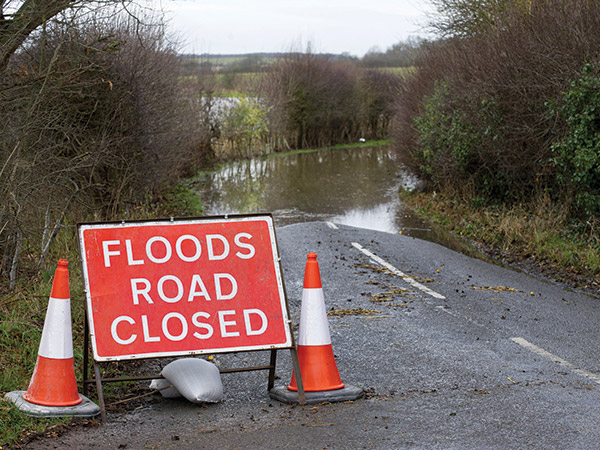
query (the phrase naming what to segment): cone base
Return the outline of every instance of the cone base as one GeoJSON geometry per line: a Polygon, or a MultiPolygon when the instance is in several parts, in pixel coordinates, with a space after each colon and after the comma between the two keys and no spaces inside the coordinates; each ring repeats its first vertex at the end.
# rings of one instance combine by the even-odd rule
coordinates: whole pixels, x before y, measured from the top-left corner
{"type": "MultiPolygon", "coordinates": [[[[345,387],[345,383],[340,383],[342,384],[330,385],[326,387],[317,388],[309,386],[309,389],[305,389],[305,392],[324,392],[341,389],[345,387]]],[[[297,386],[294,372],[292,375],[292,379],[290,383],[286,388],[291,391],[297,392],[297,386]]]]}
{"type": "MultiPolygon", "coordinates": [[[[313,404],[327,402],[340,402],[357,400],[363,396],[363,389],[349,385],[347,385],[340,389],[328,391],[309,392],[305,392],[306,400],[306,404],[313,404]]],[[[297,391],[292,391],[283,386],[272,388],[269,394],[272,399],[285,403],[299,403],[299,396],[297,391]]]]}
{"type": "MultiPolygon", "coordinates": [[[[345,386],[342,382],[335,361],[331,344],[325,345],[312,345],[306,346],[302,345],[298,345],[297,350],[303,385],[305,392],[314,392],[341,389],[345,386]]],[[[291,383],[286,387],[292,391],[297,391],[295,373],[293,373],[291,383]]]]}
{"type": "Polygon", "coordinates": [[[91,418],[100,415],[100,407],[86,397],[81,395],[81,403],[74,406],[59,406],[61,407],[39,405],[26,401],[23,397],[24,391],[13,391],[6,394],[4,398],[15,405],[19,410],[30,416],[39,417],[76,417],[91,418]]]}
{"type": "Polygon", "coordinates": [[[82,402],[82,399],[78,393],[74,369],[73,358],[61,359],[55,359],[38,356],[37,361],[28,390],[22,396],[27,402],[39,405],[59,407],[60,406],[73,406],[82,402]]]}

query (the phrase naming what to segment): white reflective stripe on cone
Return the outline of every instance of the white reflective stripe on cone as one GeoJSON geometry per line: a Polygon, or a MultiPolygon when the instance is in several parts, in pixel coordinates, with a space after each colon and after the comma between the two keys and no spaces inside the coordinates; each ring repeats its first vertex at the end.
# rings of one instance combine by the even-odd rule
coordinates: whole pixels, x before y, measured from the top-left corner
{"type": "Polygon", "coordinates": [[[41,340],[38,355],[48,358],[55,359],[65,359],[73,357],[72,331],[71,324],[71,312],[69,299],[57,299],[50,297],[41,340]]]}
{"type": "Polygon", "coordinates": [[[303,291],[300,323],[298,345],[326,345],[331,344],[331,339],[328,324],[324,300],[323,291],[321,288],[305,288],[303,291]]]}

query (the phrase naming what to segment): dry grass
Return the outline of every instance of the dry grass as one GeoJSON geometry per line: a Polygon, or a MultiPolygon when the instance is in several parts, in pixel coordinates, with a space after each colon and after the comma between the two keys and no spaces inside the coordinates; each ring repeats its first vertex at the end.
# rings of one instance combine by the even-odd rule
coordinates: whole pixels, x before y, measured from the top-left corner
{"type": "Polygon", "coordinates": [[[555,204],[543,197],[538,201],[527,204],[483,208],[473,207],[468,200],[449,194],[436,194],[414,193],[406,196],[403,200],[420,214],[444,226],[452,232],[476,241],[488,248],[495,255],[511,261],[532,261],[541,269],[552,273],[556,278],[567,279],[575,274],[579,285],[593,287],[600,286],[600,244],[594,224],[586,223],[577,227],[566,219],[568,206],[555,204]]]}

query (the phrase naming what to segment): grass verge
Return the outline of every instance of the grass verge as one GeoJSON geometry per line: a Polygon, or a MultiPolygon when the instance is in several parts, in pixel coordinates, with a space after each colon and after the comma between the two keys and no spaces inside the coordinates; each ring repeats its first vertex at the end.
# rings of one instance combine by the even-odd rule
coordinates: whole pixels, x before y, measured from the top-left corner
{"type": "Polygon", "coordinates": [[[403,194],[403,201],[418,214],[444,227],[454,233],[475,241],[493,256],[511,264],[515,264],[526,269],[533,269],[551,278],[582,288],[589,289],[600,294],[600,242],[595,224],[571,222],[566,213],[567,208],[544,199],[528,205],[485,207],[475,207],[468,201],[449,194],[413,192],[403,194]]]}
{"type": "MultiPolygon", "coordinates": [[[[76,224],[72,221],[63,227],[52,247],[52,254],[48,256],[46,267],[34,277],[23,277],[19,286],[11,292],[0,291],[0,407],[0,450],[8,448],[19,448],[38,435],[53,436],[61,433],[74,424],[88,424],[94,422],[86,419],[50,419],[29,417],[3,398],[7,392],[27,389],[35,366],[57,259],[66,258],[69,262],[69,273],[74,361],[76,377],[80,383],[82,377],[85,301],[76,233],[76,224]]],[[[182,182],[146,204],[133,209],[127,215],[128,219],[195,216],[202,216],[202,203],[188,182],[182,182]]],[[[109,403],[116,398],[122,398],[132,391],[131,383],[124,389],[115,382],[104,386],[105,401],[109,403]]],[[[111,367],[105,371],[104,376],[119,376],[120,367],[111,367]]],[[[94,389],[92,389],[91,399],[96,401],[94,389]]],[[[35,256],[35,249],[30,254],[35,256]]]]}
{"type": "Polygon", "coordinates": [[[282,152],[274,153],[270,155],[266,155],[263,157],[267,157],[274,156],[276,157],[281,156],[288,156],[292,154],[313,153],[322,150],[335,150],[344,149],[361,148],[374,147],[387,146],[391,144],[392,140],[390,137],[385,139],[376,140],[361,142],[352,143],[346,144],[340,144],[328,147],[305,149],[294,150],[286,152],[282,152]]]}
{"type": "Polygon", "coordinates": [[[49,263],[37,276],[23,281],[15,290],[0,296],[0,365],[3,369],[0,373],[0,448],[20,448],[20,444],[28,442],[33,437],[41,433],[57,434],[70,423],[70,419],[50,419],[29,417],[4,400],[4,395],[8,392],[27,389],[35,366],[57,259],[64,258],[69,261],[69,269],[74,361],[76,374],[79,379],[83,358],[84,310],[80,263],[74,231],[74,227],[69,226],[61,231],[54,245],[54,253],[48,259],[49,263]]]}

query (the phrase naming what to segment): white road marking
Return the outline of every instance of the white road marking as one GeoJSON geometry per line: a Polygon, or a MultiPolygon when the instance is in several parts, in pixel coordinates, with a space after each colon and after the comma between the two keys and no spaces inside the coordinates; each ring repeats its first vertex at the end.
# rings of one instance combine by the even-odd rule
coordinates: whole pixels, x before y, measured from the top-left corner
{"type": "Polygon", "coordinates": [[[394,274],[403,279],[407,283],[414,287],[431,296],[438,299],[445,299],[445,297],[420,283],[415,280],[402,272],[386,261],[374,254],[357,243],[353,242],[352,245],[364,254],[380,265],[384,267],[394,274]]]}
{"type": "Polygon", "coordinates": [[[600,385],[600,376],[583,369],[578,368],[571,363],[535,345],[520,337],[515,337],[510,339],[517,344],[549,360],[554,362],[571,371],[600,385]]]}
{"type": "Polygon", "coordinates": [[[332,229],[337,230],[339,229],[337,225],[332,222],[326,222],[327,226],[332,229]]]}

